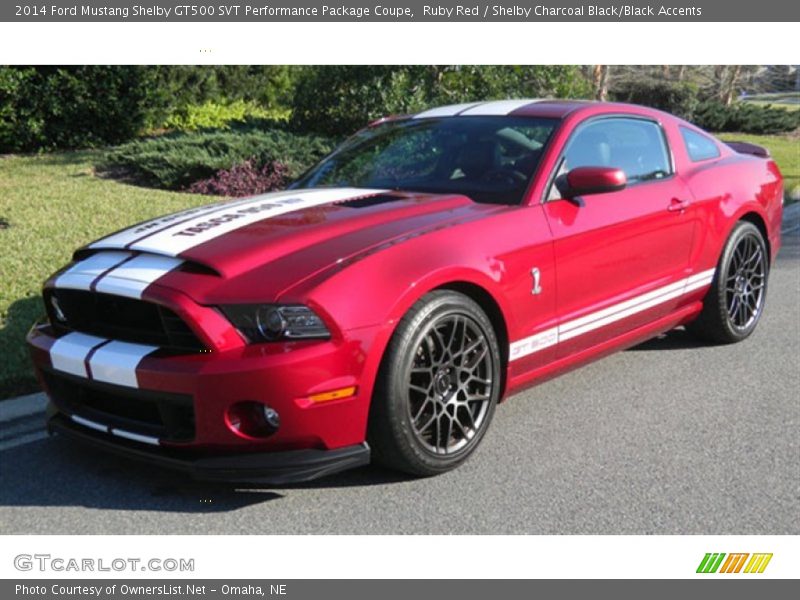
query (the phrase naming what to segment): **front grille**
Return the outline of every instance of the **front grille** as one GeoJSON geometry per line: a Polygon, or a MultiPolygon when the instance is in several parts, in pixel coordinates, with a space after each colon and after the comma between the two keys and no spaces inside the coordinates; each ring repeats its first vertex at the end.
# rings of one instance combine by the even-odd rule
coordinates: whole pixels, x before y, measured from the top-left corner
{"type": "Polygon", "coordinates": [[[76,331],[110,339],[157,346],[170,350],[195,352],[205,350],[204,346],[194,333],[180,317],[168,308],[142,300],[82,290],[62,289],[52,289],[45,292],[45,303],[51,322],[58,333],[76,331]],[[66,320],[62,321],[55,316],[52,300],[53,295],[66,320]]]}
{"type": "Polygon", "coordinates": [[[60,410],[112,427],[173,442],[187,442],[193,440],[195,435],[195,423],[193,401],[189,395],[154,392],[89,381],[61,373],[44,371],[44,380],[51,397],[60,410]]]}

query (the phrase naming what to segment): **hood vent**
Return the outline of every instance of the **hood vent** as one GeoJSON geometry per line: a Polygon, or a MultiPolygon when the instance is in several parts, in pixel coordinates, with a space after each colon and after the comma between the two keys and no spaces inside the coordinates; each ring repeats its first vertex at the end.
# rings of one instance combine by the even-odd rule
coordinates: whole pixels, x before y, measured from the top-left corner
{"type": "Polygon", "coordinates": [[[358,209],[361,208],[366,208],[386,203],[393,202],[405,199],[405,197],[401,195],[391,194],[380,194],[376,195],[370,196],[340,202],[336,205],[345,206],[358,209]]]}

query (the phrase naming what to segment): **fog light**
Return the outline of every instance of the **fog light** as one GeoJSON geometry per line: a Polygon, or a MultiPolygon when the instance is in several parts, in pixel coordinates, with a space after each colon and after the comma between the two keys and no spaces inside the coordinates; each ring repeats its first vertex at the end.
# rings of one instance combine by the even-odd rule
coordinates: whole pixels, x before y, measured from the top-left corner
{"type": "Polygon", "coordinates": [[[272,408],[262,403],[251,401],[243,401],[231,405],[226,412],[226,425],[236,434],[251,438],[265,438],[275,433],[280,425],[280,418],[278,412],[272,408]]]}
{"type": "Polygon", "coordinates": [[[280,419],[279,414],[275,410],[268,406],[263,405],[263,414],[265,419],[268,424],[276,430],[280,427],[280,419]]]}

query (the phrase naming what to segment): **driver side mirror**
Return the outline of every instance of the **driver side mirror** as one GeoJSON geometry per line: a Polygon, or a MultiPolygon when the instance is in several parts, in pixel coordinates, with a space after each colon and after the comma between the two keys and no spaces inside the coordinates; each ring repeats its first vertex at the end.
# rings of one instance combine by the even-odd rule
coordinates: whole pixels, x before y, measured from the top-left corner
{"type": "Polygon", "coordinates": [[[584,195],[606,193],[624,189],[627,184],[627,179],[623,170],[611,167],[601,167],[585,166],[575,168],[560,176],[556,180],[556,187],[563,198],[572,201],[580,206],[584,204],[578,197],[584,195]]]}

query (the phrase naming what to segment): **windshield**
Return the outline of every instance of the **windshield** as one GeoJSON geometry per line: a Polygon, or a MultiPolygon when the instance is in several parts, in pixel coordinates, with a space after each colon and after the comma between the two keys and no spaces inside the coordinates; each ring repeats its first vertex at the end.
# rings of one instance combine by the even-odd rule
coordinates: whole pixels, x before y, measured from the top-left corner
{"type": "Polygon", "coordinates": [[[553,119],[523,118],[485,116],[466,116],[445,118],[407,119],[386,123],[363,130],[352,137],[295,183],[291,188],[332,187],[363,187],[438,193],[457,193],[466,195],[476,202],[502,204],[519,204],[557,122],[553,119]]]}

